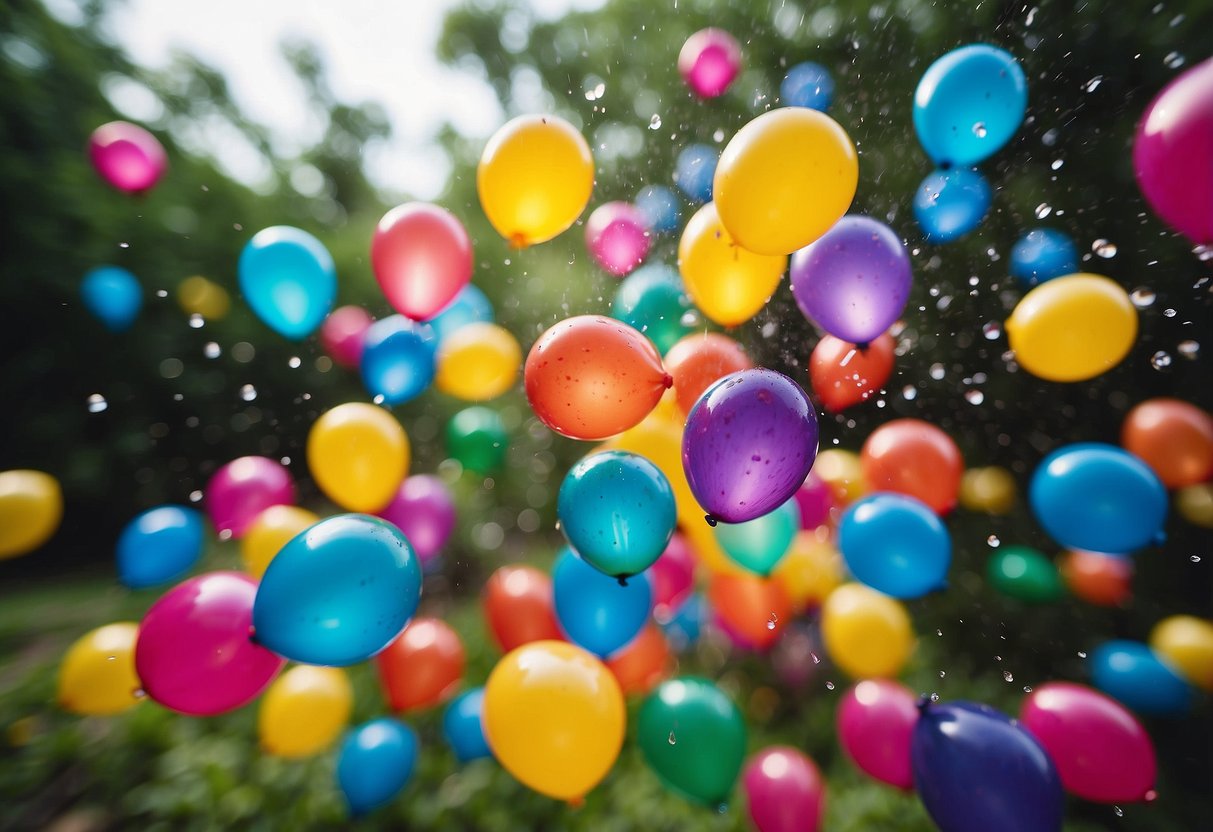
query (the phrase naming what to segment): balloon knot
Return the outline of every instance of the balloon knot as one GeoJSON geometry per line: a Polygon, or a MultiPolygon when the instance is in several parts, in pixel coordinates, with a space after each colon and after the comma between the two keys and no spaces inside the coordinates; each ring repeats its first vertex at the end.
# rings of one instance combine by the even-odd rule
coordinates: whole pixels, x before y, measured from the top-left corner
{"type": "Polygon", "coordinates": [[[674,383],[674,378],[668,373],[664,373],[662,382],[665,389],[669,389],[673,387],[674,383]]]}
{"type": "Polygon", "coordinates": [[[861,353],[866,354],[869,349],[871,345],[869,341],[863,341],[861,342],[856,342],[855,345],[856,349],[861,353]]]}
{"type": "Polygon", "coordinates": [[[578,796],[569,799],[567,802],[568,806],[573,809],[581,809],[584,805],[584,796],[578,796]]]}
{"type": "Polygon", "coordinates": [[[716,527],[718,522],[717,518],[710,514],[705,515],[705,520],[710,527],[716,527]]]}
{"type": "Polygon", "coordinates": [[[944,171],[944,172],[948,171],[953,167],[952,162],[948,161],[941,161],[938,166],[939,170],[944,171]]]}
{"type": "Polygon", "coordinates": [[[508,241],[510,246],[515,249],[520,250],[525,248],[529,245],[527,236],[521,232],[514,232],[509,237],[508,241]]]}
{"type": "Polygon", "coordinates": [[[256,636],[256,633],[254,627],[250,626],[248,632],[248,641],[255,646],[261,646],[256,636]]]}
{"type": "Polygon", "coordinates": [[[628,587],[627,580],[627,576],[621,575],[617,577],[618,584],[622,587],[628,587]]]}

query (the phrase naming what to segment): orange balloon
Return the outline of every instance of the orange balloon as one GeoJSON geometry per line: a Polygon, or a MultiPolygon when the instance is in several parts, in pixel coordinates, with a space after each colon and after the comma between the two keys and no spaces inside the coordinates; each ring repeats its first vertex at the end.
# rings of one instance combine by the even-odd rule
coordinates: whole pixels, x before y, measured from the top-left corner
{"type": "Polygon", "coordinates": [[[864,349],[828,334],[822,337],[812,352],[809,369],[812,390],[828,411],[835,413],[866,400],[886,383],[892,371],[894,362],[894,339],[886,332],[874,340],[864,349]]]}
{"type": "Polygon", "coordinates": [[[688,413],[701,396],[715,381],[731,373],[752,368],[753,363],[742,347],[733,339],[717,333],[702,333],[685,336],[669,349],[665,357],[665,366],[673,380],[673,388],[678,405],[684,415],[688,413]]]}
{"type": "Polygon", "coordinates": [[[1059,560],[1058,567],[1065,584],[1074,595],[1092,604],[1102,606],[1122,606],[1131,599],[1134,567],[1130,559],[1116,556],[1082,551],[1065,552],[1059,560]]]}
{"type": "Polygon", "coordinates": [[[762,649],[770,647],[782,632],[793,613],[790,599],[784,586],[778,581],[747,574],[728,575],[718,574],[713,576],[709,585],[708,596],[712,607],[731,630],[755,648],[762,649]]]}
{"type": "Polygon", "coordinates": [[[499,567],[489,578],[485,585],[482,602],[485,619],[499,648],[506,653],[524,644],[536,641],[551,640],[565,641],[564,636],[558,625],[554,610],[551,578],[543,572],[530,566],[515,565],[499,567]]]}
{"type": "Polygon", "coordinates": [[[463,675],[465,660],[464,648],[458,634],[443,621],[432,618],[416,618],[376,658],[381,684],[390,707],[395,711],[406,712],[429,708],[449,698],[459,686],[463,675]]]}
{"type": "Polygon", "coordinates": [[[650,622],[624,649],[605,663],[616,679],[625,695],[645,695],[671,674],[671,652],[667,641],[659,626],[650,622]]]}
{"type": "Polygon", "coordinates": [[[922,420],[903,418],[886,423],[872,433],[862,447],[860,457],[864,477],[872,491],[886,491],[904,494],[917,498],[939,514],[946,514],[956,505],[964,465],[962,456],[954,441],[940,429],[922,420]]]}
{"type": "Polygon", "coordinates": [[[1122,443],[1125,449],[1142,459],[1151,467],[1169,490],[1205,482],[1213,475],[1213,416],[1195,405],[1174,398],[1157,398],[1140,403],[1128,413],[1122,427],[1122,443]]]}
{"type": "Polygon", "coordinates": [[[525,364],[525,390],[532,409],[547,426],[567,437],[585,440],[600,440],[620,433],[640,423],[655,407],[666,389],[672,386],[672,378],[665,372],[659,352],[644,335],[623,322],[600,316],[586,315],[569,318],[548,329],[533,345],[525,364]]]}

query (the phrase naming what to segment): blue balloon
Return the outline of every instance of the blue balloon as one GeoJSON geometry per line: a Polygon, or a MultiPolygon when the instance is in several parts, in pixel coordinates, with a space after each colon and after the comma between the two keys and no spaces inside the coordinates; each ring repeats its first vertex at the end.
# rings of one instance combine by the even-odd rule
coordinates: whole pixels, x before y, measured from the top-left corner
{"type": "Polygon", "coordinates": [[[258,231],[245,246],[238,261],[239,284],[246,301],[259,318],[278,333],[292,340],[300,340],[315,330],[329,313],[336,297],[336,272],[332,256],[319,240],[305,231],[289,226],[275,226],[258,231]]]}
{"type": "Polygon", "coordinates": [[[693,202],[704,203],[711,201],[713,194],[713,180],[719,157],[718,151],[713,147],[702,144],[691,144],[682,150],[676,159],[674,175],[674,184],[693,202]]]}
{"type": "Polygon", "coordinates": [[[986,179],[975,169],[959,168],[947,170],[936,170],[928,175],[915,193],[913,208],[916,219],[928,241],[934,243],[947,243],[960,238],[977,228],[985,217],[992,203],[992,191],[986,179]]]}
{"type": "Polygon", "coordinates": [[[371,324],[366,333],[360,368],[364,386],[373,397],[390,405],[402,404],[418,396],[430,387],[436,372],[436,353],[437,343],[433,330],[429,325],[411,320],[401,315],[393,315],[371,324]]]}
{"type": "Polygon", "coordinates": [[[553,596],[556,615],[560,626],[572,642],[601,657],[608,657],[633,640],[640,632],[649,617],[652,601],[648,577],[642,574],[624,580],[610,577],[591,566],[566,547],[557,558],[553,572],[553,596]]]}
{"type": "Polygon", "coordinates": [[[446,707],[443,718],[443,728],[446,739],[459,761],[464,763],[477,759],[492,757],[492,753],[485,736],[482,723],[484,688],[478,687],[467,691],[454,698],[446,707]]]}
{"type": "Polygon", "coordinates": [[[653,232],[660,233],[670,233],[678,230],[681,219],[681,203],[677,195],[670,189],[664,186],[655,185],[643,188],[634,199],[634,206],[638,209],[653,232]]]}
{"type": "Polygon", "coordinates": [[[1040,228],[1028,232],[1017,241],[1012,249],[1010,259],[1010,274],[1022,283],[1031,286],[1057,277],[1076,273],[1079,266],[1079,257],[1076,245],[1069,235],[1052,229],[1040,228]]]}
{"type": "Polygon", "coordinates": [[[671,484],[659,468],[643,456],[624,451],[608,450],[585,457],[574,465],[565,477],[558,494],[557,511],[561,529],[571,545],[584,561],[608,577],[621,578],[637,574],[648,568],[665,550],[673,534],[677,519],[676,505],[671,484]]]}
{"type": "Polygon", "coordinates": [[[786,106],[802,107],[825,112],[831,105],[834,92],[834,83],[828,70],[819,64],[812,62],[803,62],[791,68],[780,85],[780,101],[786,106]]]}
{"type": "Polygon", "coordinates": [[[164,505],[145,511],[128,523],[119,536],[116,549],[117,563],[120,581],[130,588],[145,588],[174,581],[183,576],[194,566],[202,554],[204,539],[204,522],[202,514],[194,509],[172,505],[164,505]]]}
{"type": "Polygon", "coordinates": [[[877,493],[865,497],[851,504],[841,519],[838,529],[838,546],[850,573],[858,580],[883,593],[899,599],[912,599],[945,588],[947,572],[951,561],[952,549],[949,533],[937,515],[921,501],[903,494],[877,493]]]}
{"type": "Polygon", "coordinates": [[[1045,458],[1034,472],[1029,489],[1030,504],[1037,520],[1054,540],[1067,548],[1109,554],[1126,554],[1146,546],[1162,542],[1167,508],[1167,494],[1164,486],[1151,469],[1137,457],[1115,446],[1099,443],[1077,443],[1060,448],[1045,458]]]}
{"type": "Polygon", "coordinates": [[[1016,132],[1023,120],[1027,105],[1027,82],[1023,71],[1015,57],[1001,49],[982,44],[973,44],[956,49],[937,59],[924,73],[916,89],[913,108],[913,121],[920,143],[936,165],[971,166],[987,158],[1004,146],[1016,132]]]}
{"type": "Polygon", "coordinates": [[[455,297],[433,317],[426,322],[431,328],[438,344],[458,329],[471,323],[484,322],[491,322],[495,320],[493,308],[488,298],[479,288],[469,283],[463,287],[455,297]]]}
{"type": "Polygon", "coordinates": [[[1183,715],[1192,707],[1195,692],[1190,684],[1146,644],[1124,640],[1115,640],[1104,643],[1094,650],[1090,658],[1091,672],[1094,685],[1104,693],[1120,701],[1132,710],[1148,715],[1167,716],[1183,715]]]}
{"type": "Polygon", "coordinates": [[[715,526],[714,533],[721,547],[729,558],[743,568],[764,577],[770,574],[788,552],[797,533],[801,528],[801,514],[798,501],[793,496],[769,513],[748,521],[734,524],[720,522],[715,526]]]}
{"type": "Polygon", "coordinates": [[[378,518],[357,514],[345,514],[324,519],[287,543],[271,561],[258,587],[253,610],[254,636],[261,645],[292,661],[325,666],[348,666],[364,661],[382,650],[403,630],[417,609],[421,591],[420,562],[406,538],[394,525],[378,518]]]}
{"type": "Polygon", "coordinates": [[[1048,832],[1062,829],[1065,807],[1064,789],[1052,760],[1037,740],[1015,720],[985,704],[959,702],[922,705],[911,739],[911,757],[915,787],[930,816],[942,832],[1048,832]]]}
{"type": "Polygon", "coordinates": [[[351,730],[345,737],[339,750],[336,771],[337,784],[354,816],[364,815],[391,802],[411,779],[416,765],[419,747],[417,735],[411,727],[391,718],[380,718],[365,723],[351,730]]]}
{"type": "Polygon", "coordinates": [[[142,288],[137,278],[128,270],[113,266],[103,266],[91,270],[85,275],[80,288],[83,305],[112,332],[123,332],[133,324],[142,307],[142,288]]]}
{"type": "Polygon", "coordinates": [[[688,596],[666,621],[659,623],[672,649],[676,652],[681,653],[698,642],[703,625],[707,618],[709,612],[707,603],[701,594],[697,593],[688,596]]]}

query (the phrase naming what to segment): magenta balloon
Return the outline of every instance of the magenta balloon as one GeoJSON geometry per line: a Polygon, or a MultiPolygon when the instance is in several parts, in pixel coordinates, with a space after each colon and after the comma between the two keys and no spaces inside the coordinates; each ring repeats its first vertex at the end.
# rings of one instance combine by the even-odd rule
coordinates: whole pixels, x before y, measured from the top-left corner
{"type": "Polygon", "coordinates": [[[776,746],[760,751],[752,757],[743,770],[742,783],[747,800],[750,818],[759,832],[815,832],[821,827],[825,798],[825,786],[817,766],[807,755],[792,747],[776,746]]]}
{"type": "Polygon", "coordinates": [[[295,488],[290,474],[284,466],[275,460],[257,456],[237,458],[222,467],[211,477],[206,488],[204,504],[216,531],[224,535],[240,539],[261,512],[274,505],[292,505],[295,501],[295,488]]]}
{"type": "Polygon", "coordinates": [[[1154,786],[1156,774],[1156,755],[1151,739],[1139,721],[1122,705],[1098,691],[1074,683],[1052,682],[1036,688],[1021,704],[1021,723],[1038,739],[1054,762],[1066,790],[1082,799],[1107,803],[1133,802],[1145,799],[1154,786]]]}
{"type": "Polygon", "coordinates": [[[801,516],[801,529],[812,530],[830,521],[830,513],[834,505],[833,493],[829,485],[811,472],[808,476],[795,495],[801,516]]]}
{"type": "Polygon", "coordinates": [[[360,365],[367,330],[374,321],[373,317],[364,309],[358,306],[346,305],[333,310],[326,318],[321,327],[320,336],[322,344],[326,352],[336,364],[344,367],[357,369],[360,365]]]}
{"type": "Polygon", "coordinates": [[[428,320],[445,307],[470,280],[473,269],[472,244],[464,226],[453,214],[434,204],[414,202],[394,207],[382,217],[373,235],[371,247],[371,263],[376,278],[387,299],[396,311],[414,320],[428,320]]]}
{"type": "Polygon", "coordinates": [[[914,788],[911,760],[911,737],[919,714],[915,695],[905,686],[891,680],[866,680],[858,683],[844,695],[836,713],[837,731],[840,743],[847,754],[861,770],[874,778],[906,790],[914,788]]]}
{"type": "Polygon", "coordinates": [[[681,532],[676,531],[665,550],[647,570],[653,594],[654,610],[659,619],[669,618],[694,589],[694,556],[690,543],[681,532]]]}
{"type": "Polygon", "coordinates": [[[455,503],[447,486],[439,478],[429,475],[415,475],[405,479],[390,503],[379,512],[378,516],[394,524],[406,537],[423,564],[432,559],[446,543],[455,526],[456,520],[455,503]]]}
{"type": "Polygon", "coordinates": [[[1213,57],[1186,71],[1171,81],[1147,107],[1138,125],[1133,150],[1134,171],[1141,190],[1157,215],[1197,244],[1213,245],[1213,57]]]}
{"type": "Polygon", "coordinates": [[[731,523],[739,523],[767,514],[789,499],[803,483],[817,456],[818,428],[815,411],[804,390],[791,379],[774,371],[760,368],[737,372],[720,379],[702,395],[689,413],[683,437],[682,456],[684,469],[694,496],[711,517],[731,523]]]}
{"type": "Polygon", "coordinates": [[[796,302],[805,316],[828,333],[850,343],[867,343],[882,335],[900,316],[908,300],[912,277],[910,258],[900,238],[885,224],[865,216],[845,216],[817,241],[793,254],[790,267],[791,286],[796,302]]]}
{"type": "Polygon", "coordinates": [[[650,246],[650,235],[646,220],[640,210],[627,202],[608,202],[595,209],[586,222],[585,235],[587,249],[598,264],[609,273],[616,276],[626,275],[638,266],[647,256],[650,246]]]}
{"type": "Polygon", "coordinates": [[[92,134],[89,141],[89,156],[94,167],[102,178],[115,188],[128,193],[142,193],[152,188],[167,170],[167,156],[162,145],[150,132],[140,126],[123,121],[114,121],[98,127],[92,134]]]}
{"type": "Polygon", "coordinates": [[[194,577],[169,590],[151,606],[140,624],[135,654],[136,670],[145,694],[163,706],[185,714],[204,716],[219,714],[243,706],[258,696],[280,671],[286,661],[251,640],[252,611],[258,583],[249,576],[234,572],[213,572],[194,577]]]}

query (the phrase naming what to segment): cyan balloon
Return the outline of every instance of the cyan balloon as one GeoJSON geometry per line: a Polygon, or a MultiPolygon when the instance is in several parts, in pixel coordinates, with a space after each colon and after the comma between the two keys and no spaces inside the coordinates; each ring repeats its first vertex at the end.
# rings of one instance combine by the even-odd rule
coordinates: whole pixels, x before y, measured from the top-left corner
{"type": "Polygon", "coordinates": [[[360,368],[364,385],[369,393],[390,405],[397,405],[412,400],[430,387],[436,372],[436,354],[437,342],[433,330],[429,325],[411,320],[401,315],[393,315],[373,323],[367,328],[360,368]]]}
{"type": "Polygon", "coordinates": [[[942,166],[971,166],[987,158],[1005,145],[1016,132],[1023,120],[1027,105],[1027,82],[1023,71],[1015,57],[1002,49],[982,44],[972,44],[951,51],[936,60],[922,76],[914,95],[913,120],[920,143],[934,162],[942,166]]]}
{"type": "Polygon", "coordinates": [[[1010,259],[1010,274],[1023,284],[1030,286],[1058,277],[1075,273],[1079,268],[1079,257],[1076,245],[1070,236],[1062,232],[1047,228],[1037,228],[1023,235],[1012,248],[1010,259]]]}
{"type": "Polygon", "coordinates": [[[917,499],[902,494],[876,493],[852,503],[841,519],[838,529],[838,546],[849,570],[856,579],[887,595],[901,599],[912,599],[944,588],[952,554],[951,541],[947,529],[934,511],[917,499]]]}
{"type": "Polygon", "coordinates": [[[700,593],[694,593],[686,598],[674,611],[667,621],[659,622],[672,650],[681,653],[698,642],[704,622],[706,621],[710,612],[706,601],[700,593]]]}
{"type": "Polygon", "coordinates": [[[923,705],[912,733],[911,756],[915,787],[930,816],[942,832],[1060,832],[1066,807],[1062,784],[1052,760],[1037,740],[1019,723],[988,705],[966,702],[923,705]]]}
{"type": "Polygon", "coordinates": [[[412,728],[394,719],[380,718],[363,724],[351,730],[344,739],[339,750],[336,771],[337,784],[343,794],[352,815],[360,817],[391,802],[411,779],[416,763],[419,747],[417,735],[412,728]]]}
{"type": "Polygon", "coordinates": [[[666,265],[651,264],[636,269],[620,283],[611,305],[611,316],[626,323],[646,335],[663,355],[677,342],[695,329],[695,316],[689,321],[683,321],[693,307],[678,271],[666,265]]]}
{"type": "Polygon", "coordinates": [[[828,70],[819,64],[812,62],[803,62],[791,68],[780,85],[780,100],[783,105],[808,108],[824,112],[828,110],[832,102],[834,91],[834,82],[828,70]]]}
{"type": "Polygon", "coordinates": [[[713,183],[715,171],[719,158],[719,153],[715,148],[702,144],[690,144],[680,152],[675,162],[674,183],[690,200],[699,203],[705,203],[711,201],[713,193],[713,183]]]}
{"type": "Polygon", "coordinates": [[[485,322],[490,323],[495,320],[494,311],[489,299],[478,287],[469,283],[464,286],[455,297],[432,318],[425,322],[431,327],[438,345],[451,334],[462,327],[472,323],[485,322]]]}
{"type": "Polygon", "coordinates": [[[116,549],[117,563],[120,581],[130,588],[145,588],[174,581],[183,576],[196,564],[202,554],[205,528],[202,514],[194,509],[172,505],[164,505],[145,511],[130,521],[119,536],[116,549]]]}
{"type": "Polygon", "coordinates": [[[558,556],[553,572],[553,593],[556,615],[562,629],[572,642],[601,657],[608,657],[633,640],[647,622],[651,609],[651,589],[647,576],[640,574],[623,581],[608,576],[591,566],[566,547],[558,556]]]}
{"type": "Polygon", "coordinates": [[[633,202],[653,232],[662,234],[677,231],[680,226],[681,216],[681,202],[678,196],[669,188],[659,185],[651,185],[644,188],[638,193],[633,202]]]}
{"type": "Polygon", "coordinates": [[[245,246],[238,261],[239,284],[246,301],[259,318],[278,333],[292,340],[300,340],[316,329],[330,312],[336,296],[336,272],[332,256],[319,240],[305,231],[289,226],[275,226],[258,231],[245,246]]]}
{"type": "Polygon", "coordinates": [[[1070,549],[1111,554],[1125,554],[1162,541],[1167,508],[1167,494],[1164,486],[1151,469],[1137,457],[1115,446],[1099,443],[1077,443],[1060,448],[1045,458],[1034,472],[1029,489],[1030,504],[1038,521],[1055,541],[1070,549]]]}
{"type": "Polygon", "coordinates": [[[1190,711],[1194,698],[1194,689],[1183,677],[1146,644],[1127,640],[1115,640],[1103,643],[1091,653],[1090,661],[1093,684],[1104,693],[1118,700],[1131,709],[1143,714],[1159,716],[1178,716],[1190,711]]]}
{"type": "Polygon", "coordinates": [[[792,497],[766,515],[737,524],[718,523],[714,530],[717,540],[727,556],[741,567],[764,577],[770,574],[787,553],[801,525],[801,518],[798,500],[792,497]]]}
{"type": "Polygon", "coordinates": [[[485,736],[482,723],[484,687],[477,687],[462,693],[453,699],[446,707],[443,718],[443,728],[445,737],[459,761],[463,763],[482,758],[492,758],[492,753],[485,736]]]}
{"type": "Polygon", "coordinates": [[[137,318],[142,306],[142,288],[137,278],[128,270],[113,266],[103,266],[91,270],[85,275],[80,288],[83,304],[109,331],[120,332],[127,330],[137,318]]]}
{"type": "Polygon", "coordinates": [[[420,598],[422,577],[419,561],[407,539],[395,526],[381,519],[359,514],[344,514],[322,520],[286,544],[271,561],[258,588],[253,611],[254,636],[260,644],[279,655],[301,663],[346,667],[371,658],[397,637],[414,614],[420,598]]]}
{"type": "Polygon", "coordinates": [[[926,177],[915,193],[913,204],[915,217],[927,240],[933,243],[947,243],[960,238],[977,228],[986,216],[992,201],[992,191],[987,181],[977,170],[968,168],[954,168],[949,170],[935,170],[926,177]]]}

